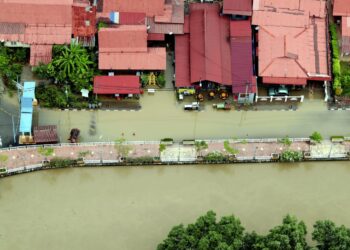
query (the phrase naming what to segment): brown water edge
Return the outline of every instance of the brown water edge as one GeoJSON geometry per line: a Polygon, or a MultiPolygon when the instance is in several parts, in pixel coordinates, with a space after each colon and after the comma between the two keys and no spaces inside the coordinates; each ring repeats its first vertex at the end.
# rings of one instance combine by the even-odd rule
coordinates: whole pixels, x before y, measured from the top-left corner
{"type": "Polygon", "coordinates": [[[210,209],[215,210],[219,216],[233,214],[238,216],[247,230],[255,230],[260,233],[264,233],[273,226],[280,223],[283,216],[288,213],[294,214],[305,221],[310,232],[315,219],[330,219],[339,224],[350,226],[350,201],[349,197],[350,185],[350,162],[308,162],[296,164],[244,164],[226,165],[135,167],[64,169],[37,172],[0,179],[0,241],[1,249],[140,249],[154,249],[159,242],[164,239],[172,226],[181,223],[190,223],[210,209]]]}

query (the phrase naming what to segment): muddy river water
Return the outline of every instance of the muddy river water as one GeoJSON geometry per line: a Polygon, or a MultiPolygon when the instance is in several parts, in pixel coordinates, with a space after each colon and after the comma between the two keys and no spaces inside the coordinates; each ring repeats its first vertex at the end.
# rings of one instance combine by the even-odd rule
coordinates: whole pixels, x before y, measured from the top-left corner
{"type": "Polygon", "coordinates": [[[350,162],[318,162],[290,165],[256,164],[236,165],[147,167],[93,168],[52,170],[26,174],[0,179],[0,249],[33,249],[37,250],[56,249],[82,249],[86,250],[105,249],[155,249],[157,244],[165,237],[172,226],[176,224],[192,222],[200,215],[211,209],[215,210],[219,216],[233,214],[238,216],[247,230],[254,230],[263,233],[273,226],[281,222],[282,217],[288,213],[294,214],[307,223],[309,232],[315,220],[328,218],[339,224],[350,226],[350,162]]]}

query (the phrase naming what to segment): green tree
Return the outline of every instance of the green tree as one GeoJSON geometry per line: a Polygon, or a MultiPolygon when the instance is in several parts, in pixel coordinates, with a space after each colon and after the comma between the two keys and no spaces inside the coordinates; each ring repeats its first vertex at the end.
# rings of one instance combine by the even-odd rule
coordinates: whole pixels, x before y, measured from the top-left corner
{"type": "Polygon", "coordinates": [[[203,141],[195,141],[195,147],[197,154],[199,154],[200,157],[202,155],[202,151],[208,148],[208,146],[207,142],[202,140],[203,141]]]}
{"type": "Polygon", "coordinates": [[[73,44],[69,46],[55,46],[54,53],[54,57],[52,61],[48,66],[48,74],[53,76],[57,82],[64,83],[73,83],[73,88],[75,92],[80,92],[81,89],[84,88],[90,89],[90,84],[94,75],[94,69],[93,65],[94,63],[91,59],[89,54],[87,50],[79,45],[73,44]]]}
{"type": "Polygon", "coordinates": [[[283,144],[288,147],[292,144],[292,140],[287,136],[285,136],[285,137],[279,140],[279,142],[283,144]]]}
{"type": "Polygon", "coordinates": [[[317,242],[317,249],[322,250],[346,250],[350,249],[350,229],[343,226],[337,227],[334,222],[327,220],[322,221],[317,221],[314,225],[314,230],[312,234],[312,239],[317,242]]]}
{"type": "Polygon", "coordinates": [[[213,211],[209,211],[206,215],[199,217],[196,222],[185,227],[181,225],[173,227],[168,236],[162,243],[158,245],[158,250],[182,250],[189,249],[210,250],[214,249],[221,250],[229,250],[241,249],[243,242],[243,235],[244,229],[241,225],[240,220],[233,216],[229,216],[223,217],[218,223],[216,220],[216,215],[213,211]]]}
{"type": "Polygon", "coordinates": [[[323,139],[322,135],[318,132],[316,130],[310,137],[310,139],[318,143],[320,143],[323,139]]]}
{"type": "Polygon", "coordinates": [[[303,221],[298,221],[296,217],[288,215],[283,219],[282,225],[277,226],[270,230],[269,234],[267,235],[265,240],[267,249],[272,250],[303,250],[308,248],[305,237],[306,237],[307,231],[306,226],[303,221]]]}

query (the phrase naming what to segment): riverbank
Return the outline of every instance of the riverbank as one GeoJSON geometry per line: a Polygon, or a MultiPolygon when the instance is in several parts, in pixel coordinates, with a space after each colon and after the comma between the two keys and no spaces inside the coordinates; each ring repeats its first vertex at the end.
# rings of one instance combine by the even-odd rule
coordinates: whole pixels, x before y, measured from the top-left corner
{"type": "Polygon", "coordinates": [[[223,164],[246,163],[275,162],[302,161],[350,160],[350,141],[334,142],[327,140],[317,143],[311,143],[309,138],[272,138],[268,139],[241,139],[219,140],[205,140],[197,142],[203,142],[205,146],[195,146],[196,141],[184,141],[180,142],[166,141],[145,141],[103,142],[72,144],[59,144],[36,146],[25,146],[0,149],[0,177],[46,169],[67,167],[98,166],[112,166],[168,165],[199,164],[223,164]]]}

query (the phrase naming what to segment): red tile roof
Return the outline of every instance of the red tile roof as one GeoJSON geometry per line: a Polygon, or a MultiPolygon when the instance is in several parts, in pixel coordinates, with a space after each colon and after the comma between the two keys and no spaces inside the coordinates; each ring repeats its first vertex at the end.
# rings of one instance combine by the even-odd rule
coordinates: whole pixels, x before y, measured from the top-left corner
{"type": "Polygon", "coordinates": [[[99,69],[104,70],[109,70],[113,69],[118,70],[166,70],[166,52],[165,48],[148,48],[147,52],[141,52],[119,53],[99,53],[99,69]]]}
{"type": "Polygon", "coordinates": [[[190,75],[190,39],[189,34],[184,34],[186,35],[181,35],[175,36],[175,83],[176,87],[187,87],[191,86],[190,75]]]}
{"type": "Polygon", "coordinates": [[[326,37],[325,1],[313,0],[292,0],[288,1],[268,0],[254,0],[253,24],[259,25],[259,75],[266,79],[278,77],[279,78],[304,79],[320,78],[329,79],[328,64],[327,42],[326,37]]]}
{"type": "Polygon", "coordinates": [[[50,125],[46,126],[35,126],[33,129],[33,134],[35,143],[55,143],[59,141],[57,131],[57,126],[55,125],[50,125]]]}
{"type": "Polygon", "coordinates": [[[112,52],[147,52],[147,29],[145,25],[121,25],[111,28],[101,28],[98,34],[99,36],[99,53],[107,52],[111,53],[112,52]]]}
{"type": "Polygon", "coordinates": [[[190,5],[190,55],[191,77],[191,82],[210,81],[226,85],[232,85],[231,64],[231,58],[229,36],[229,18],[224,16],[219,16],[220,9],[218,4],[204,4],[196,3],[190,5]]]}
{"type": "Polygon", "coordinates": [[[146,15],[152,17],[156,15],[162,15],[164,10],[164,0],[101,0],[102,4],[102,12],[106,12],[108,13],[113,11],[126,12],[133,12],[146,13],[146,15]]]}
{"type": "Polygon", "coordinates": [[[350,16],[350,0],[334,0],[333,15],[336,16],[350,16]]]}
{"type": "Polygon", "coordinates": [[[224,0],[223,5],[223,13],[226,14],[243,15],[247,16],[251,16],[252,14],[252,0],[224,0]]]}
{"type": "Polygon", "coordinates": [[[252,33],[250,20],[230,20],[231,46],[232,73],[232,93],[256,93],[256,85],[255,76],[253,76],[253,66],[252,43],[252,33]]]}
{"type": "Polygon", "coordinates": [[[139,76],[131,75],[122,75],[118,76],[95,76],[94,79],[94,87],[93,92],[96,94],[140,94],[140,81],[139,76]]]}

